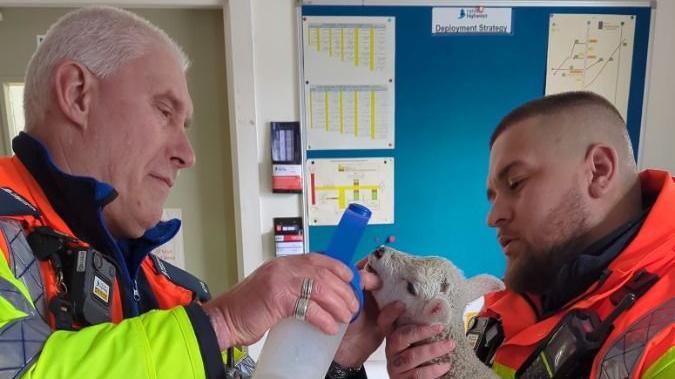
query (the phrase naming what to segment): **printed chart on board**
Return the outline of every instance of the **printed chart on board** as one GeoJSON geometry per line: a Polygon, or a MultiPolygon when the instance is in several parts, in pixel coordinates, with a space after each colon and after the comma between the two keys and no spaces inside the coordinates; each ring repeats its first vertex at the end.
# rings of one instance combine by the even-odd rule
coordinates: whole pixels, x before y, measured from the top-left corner
{"type": "Polygon", "coordinates": [[[394,149],[394,97],[395,19],[391,17],[351,17],[305,16],[303,20],[303,66],[305,90],[305,120],[308,150],[377,149],[394,149]]]}
{"type": "Polygon", "coordinates": [[[635,29],[635,16],[627,15],[584,14],[551,14],[549,26],[549,38],[547,64],[546,95],[569,91],[591,91],[601,95],[615,105],[625,120],[627,114],[635,29]]]}
{"type": "Polygon", "coordinates": [[[394,158],[355,158],[353,159],[307,159],[307,170],[309,189],[307,196],[308,212],[310,225],[337,225],[342,214],[350,203],[357,203],[367,207],[373,212],[369,224],[394,224],[394,158]]]}

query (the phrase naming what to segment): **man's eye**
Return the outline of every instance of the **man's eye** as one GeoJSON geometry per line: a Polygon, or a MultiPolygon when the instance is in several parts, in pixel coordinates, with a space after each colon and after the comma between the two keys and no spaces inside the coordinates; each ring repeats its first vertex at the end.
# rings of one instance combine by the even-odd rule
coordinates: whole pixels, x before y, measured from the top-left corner
{"type": "Polygon", "coordinates": [[[157,108],[160,113],[163,117],[168,119],[169,118],[171,117],[171,111],[165,107],[159,106],[157,108]]]}
{"type": "Polygon", "coordinates": [[[520,188],[525,180],[526,179],[516,179],[514,180],[509,180],[507,183],[508,186],[510,190],[516,190],[520,188]]]}
{"type": "Polygon", "coordinates": [[[417,296],[417,292],[412,282],[408,281],[407,284],[407,290],[411,295],[416,296],[417,296]]]}

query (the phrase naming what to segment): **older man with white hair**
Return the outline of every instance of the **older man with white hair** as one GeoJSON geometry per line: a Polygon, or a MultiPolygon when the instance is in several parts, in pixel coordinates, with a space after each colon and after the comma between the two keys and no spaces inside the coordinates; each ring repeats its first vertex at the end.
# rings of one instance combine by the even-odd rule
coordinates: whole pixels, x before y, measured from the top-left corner
{"type": "MultiPolygon", "coordinates": [[[[0,347],[0,377],[73,378],[85,377],[170,378],[222,377],[225,373],[221,352],[228,350],[233,372],[242,377],[250,376],[254,363],[233,347],[253,343],[281,319],[292,316],[305,319],[326,333],[337,333],[339,323],[349,322],[359,305],[350,286],[352,271],[341,263],[317,254],[271,260],[231,290],[211,300],[206,286],[199,279],[148,254],[151,250],[172,238],[181,226],[178,220],[159,223],[162,207],[180,170],[191,167],[196,159],[186,134],[193,112],[185,75],[189,63],[184,53],[162,30],[127,11],[103,6],[72,11],[52,26],[28,66],[25,92],[26,132],[13,139],[14,156],[0,159],[0,347]]],[[[362,363],[383,339],[368,321],[359,321],[351,327],[328,375],[343,377],[363,375],[362,363]]],[[[376,286],[379,279],[364,271],[361,279],[366,289],[376,286]]]]}

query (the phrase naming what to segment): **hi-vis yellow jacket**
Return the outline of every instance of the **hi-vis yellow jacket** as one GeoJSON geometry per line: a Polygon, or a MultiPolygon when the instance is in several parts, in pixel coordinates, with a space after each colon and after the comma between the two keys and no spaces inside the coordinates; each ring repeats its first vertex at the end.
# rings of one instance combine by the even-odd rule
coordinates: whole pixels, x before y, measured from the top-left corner
{"type": "MultiPolygon", "coordinates": [[[[73,232],[52,205],[36,177],[51,179],[53,175],[64,175],[51,162],[46,151],[38,142],[24,134],[13,142],[18,156],[0,159],[0,278],[0,378],[201,378],[222,376],[224,369],[223,360],[207,316],[201,309],[195,292],[183,287],[168,274],[164,262],[151,258],[148,252],[174,235],[178,225],[164,226],[169,232],[151,231],[154,235],[146,235],[143,242],[147,251],[136,267],[136,272],[124,278],[126,263],[117,261],[118,271],[110,292],[111,321],[89,326],[72,325],[75,330],[55,330],[54,314],[49,308],[53,298],[65,290],[58,282],[58,275],[50,260],[37,260],[25,237],[38,226],[45,226],[85,246],[89,245],[73,232]]],[[[89,180],[82,188],[95,190],[97,213],[107,201],[100,191],[112,187],[101,186],[90,178],[84,178],[89,180]]],[[[235,359],[242,371],[250,373],[254,367],[250,359],[237,350],[235,359]]],[[[113,255],[109,250],[101,253],[113,255]]]]}

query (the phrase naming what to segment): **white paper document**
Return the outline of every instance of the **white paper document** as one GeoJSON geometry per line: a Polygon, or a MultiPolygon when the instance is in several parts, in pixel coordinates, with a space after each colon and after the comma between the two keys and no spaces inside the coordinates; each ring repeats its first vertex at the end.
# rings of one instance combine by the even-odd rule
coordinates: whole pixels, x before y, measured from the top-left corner
{"type": "Polygon", "coordinates": [[[307,171],[309,188],[307,201],[310,225],[337,225],[343,212],[350,203],[357,203],[367,207],[373,212],[369,224],[394,224],[394,158],[357,158],[355,159],[307,159],[307,171]]]}
{"type": "Polygon", "coordinates": [[[627,113],[635,30],[635,15],[584,14],[552,14],[550,18],[546,84],[546,95],[569,91],[591,91],[603,96],[617,108],[625,121],[627,113]]]}
{"type": "Polygon", "coordinates": [[[393,140],[389,139],[393,132],[390,127],[392,123],[390,110],[392,106],[387,86],[310,86],[308,128],[308,134],[313,137],[308,140],[308,149],[317,149],[323,147],[334,149],[354,149],[387,148],[393,147],[393,140]]]}
{"type": "Polygon", "coordinates": [[[342,149],[394,149],[394,94],[395,22],[394,17],[347,17],[305,16],[303,20],[303,68],[305,88],[305,122],[307,133],[307,147],[311,150],[342,149]]]}
{"type": "MultiPolygon", "coordinates": [[[[177,234],[169,241],[153,250],[152,253],[164,260],[182,269],[185,269],[184,242],[183,243],[182,225],[177,234]]],[[[173,219],[177,219],[182,220],[182,211],[178,208],[164,208],[161,220],[165,221],[173,219]]]]}

